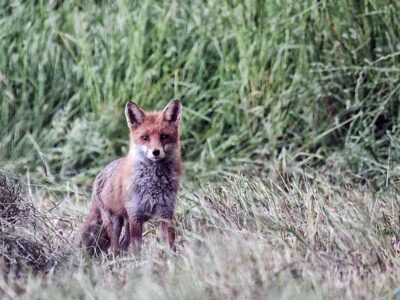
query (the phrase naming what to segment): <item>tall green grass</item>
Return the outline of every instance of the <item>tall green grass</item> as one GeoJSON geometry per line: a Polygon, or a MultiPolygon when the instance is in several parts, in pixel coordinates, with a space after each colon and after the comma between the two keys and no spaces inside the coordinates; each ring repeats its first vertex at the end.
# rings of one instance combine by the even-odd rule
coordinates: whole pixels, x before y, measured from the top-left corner
{"type": "Polygon", "coordinates": [[[184,157],[189,175],[204,176],[241,169],[262,172],[277,168],[282,172],[290,174],[305,166],[319,166],[325,172],[346,171],[362,179],[374,179],[379,186],[396,179],[399,173],[399,145],[400,27],[399,3],[390,0],[340,1],[153,1],[2,1],[0,5],[0,159],[3,164],[9,162],[50,182],[73,177],[78,183],[92,177],[101,165],[126,151],[127,131],[123,114],[125,100],[132,99],[147,109],[162,108],[171,97],[183,98],[184,108],[182,135],[184,157]]]}

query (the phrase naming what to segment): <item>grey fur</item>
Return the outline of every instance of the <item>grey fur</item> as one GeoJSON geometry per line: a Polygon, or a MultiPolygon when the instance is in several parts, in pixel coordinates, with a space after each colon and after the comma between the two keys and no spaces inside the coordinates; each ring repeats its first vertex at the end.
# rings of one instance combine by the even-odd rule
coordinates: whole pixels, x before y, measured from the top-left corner
{"type": "Polygon", "coordinates": [[[145,220],[152,217],[165,218],[171,218],[173,215],[177,193],[177,188],[179,175],[174,167],[175,163],[172,161],[167,159],[159,161],[153,161],[146,159],[142,160],[134,161],[134,176],[128,188],[132,193],[131,198],[126,201],[125,205],[128,215],[145,220]]]}
{"type": "MultiPolygon", "coordinates": [[[[142,156],[138,160],[133,162],[134,174],[129,186],[128,197],[125,202],[125,206],[128,215],[141,219],[148,219],[152,217],[165,218],[171,218],[174,211],[179,181],[179,175],[175,168],[176,164],[173,159],[166,159],[158,161],[152,161],[142,156]]],[[[110,177],[112,177],[115,170],[122,159],[119,159],[112,162],[101,171],[96,178],[93,187],[93,194],[94,200],[99,202],[100,208],[103,207],[102,200],[100,195],[110,177]]],[[[110,215],[108,211],[101,209],[103,225],[109,224],[110,215]]]]}

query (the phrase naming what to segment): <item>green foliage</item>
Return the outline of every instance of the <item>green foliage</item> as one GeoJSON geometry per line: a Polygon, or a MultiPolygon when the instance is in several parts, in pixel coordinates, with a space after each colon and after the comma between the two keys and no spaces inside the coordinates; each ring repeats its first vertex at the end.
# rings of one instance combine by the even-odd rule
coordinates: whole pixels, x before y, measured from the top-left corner
{"type": "Polygon", "coordinates": [[[133,99],[147,109],[161,108],[173,97],[183,98],[184,112],[182,133],[184,157],[189,175],[202,176],[243,168],[264,171],[278,165],[284,172],[290,172],[306,165],[345,169],[362,178],[374,178],[379,184],[397,177],[400,153],[394,142],[400,138],[399,126],[400,48],[399,39],[400,25],[399,6],[396,1],[347,1],[215,1],[76,1],[2,1],[0,9],[0,160],[11,162],[52,180],[84,174],[92,176],[101,165],[124,152],[127,142],[127,131],[123,114],[125,100],[133,99]]]}

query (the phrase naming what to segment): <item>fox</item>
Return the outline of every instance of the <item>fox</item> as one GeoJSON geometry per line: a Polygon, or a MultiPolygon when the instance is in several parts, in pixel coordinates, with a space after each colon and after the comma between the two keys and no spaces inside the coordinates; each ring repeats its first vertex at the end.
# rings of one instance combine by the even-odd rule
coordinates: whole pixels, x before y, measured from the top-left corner
{"type": "Polygon", "coordinates": [[[161,238],[166,242],[171,250],[176,251],[175,241],[174,211],[182,170],[179,129],[182,107],[181,101],[173,98],[162,111],[144,111],[139,105],[132,101],[127,101],[125,107],[125,116],[129,131],[129,149],[126,156],[113,161],[100,171],[94,180],[92,192],[92,205],[83,227],[81,239],[84,247],[90,255],[97,256],[109,250],[114,253],[128,250],[131,245],[135,253],[140,253],[144,223],[153,219],[158,219],[160,223],[161,238]],[[120,239],[123,227],[125,232],[124,236],[120,239]]]}

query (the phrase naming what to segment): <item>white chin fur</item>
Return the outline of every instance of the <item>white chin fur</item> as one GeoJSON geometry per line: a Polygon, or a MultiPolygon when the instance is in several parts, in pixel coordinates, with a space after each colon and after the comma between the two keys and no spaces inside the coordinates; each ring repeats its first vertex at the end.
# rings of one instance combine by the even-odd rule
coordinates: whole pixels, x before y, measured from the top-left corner
{"type": "Polygon", "coordinates": [[[134,150],[136,154],[136,155],[140,156],[144,157],[143,156],[150,160],[154,161],[158,161],[164,159],[166,155],[164,150],[160,149],[160,153],[158,156],[154,156],[152,152],[153,152],[154,149],[147,149],[147,147],[143,145],[135,145],[134,150]]]}
{"type": "Polygon", "coordinates": [[[160,154],[158,156],[154,156],[152,153],[153,150],[149,150],[148,152],[147,150],[147,155],[146,155],[148,159],[155,161],[157,161],[165,158],[165,152],[162,150],[160,150],[160,154]]]}

